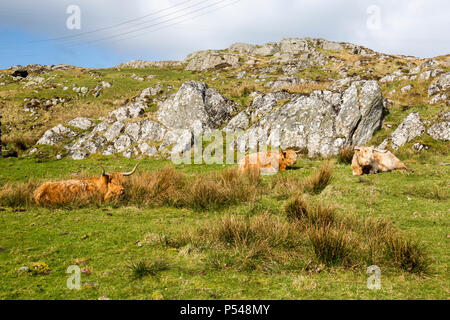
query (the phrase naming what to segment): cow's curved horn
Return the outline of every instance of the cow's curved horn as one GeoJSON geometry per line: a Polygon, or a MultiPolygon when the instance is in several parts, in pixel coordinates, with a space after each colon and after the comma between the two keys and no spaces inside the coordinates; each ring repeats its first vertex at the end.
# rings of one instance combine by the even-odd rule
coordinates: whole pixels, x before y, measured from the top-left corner
{"type": "Polygon", "coordinates": [[[387,153],[388,151],[388,150],[376,148],[374,148],[374,151],[382,153],[387,153]]]}
{"type": "Polygon", "coordinates": [[[354,150],[360,151],[361,149],[361,147],[354,147],[354,150]]]}
{"type": "Polygon", "coordinates": [[[106,175],[104,167],[102,165],[98,165],[102,168],[102,176],[105,176],[106,175]]]}
{"type": "Polygon", "coordinates": [[[130,176],[135,173],[135,172],[137,168],[140,163],[137,163],[131,172],[123,173],[121,174],[124,176],[130,176]]]}

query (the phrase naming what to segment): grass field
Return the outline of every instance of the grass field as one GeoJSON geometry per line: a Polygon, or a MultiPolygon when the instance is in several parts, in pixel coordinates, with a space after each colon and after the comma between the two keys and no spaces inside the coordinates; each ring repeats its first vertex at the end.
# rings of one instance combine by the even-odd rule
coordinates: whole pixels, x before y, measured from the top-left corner
{"type": "MultiPolygon", "coordinates": [[[[191,72],[179,67],[132,69],[95,69],[72,68],[40,74],[46,80],[40,84],[28,85],[29,78],[19,81],[12,78],[8,70],[1,70],[0,103],[3,153],[10,157],[0,159],[0,299],[97,299],[104,296],[113,299],[450,299],[450,167],[441,164],[450,162],[450,142],[438,141],[424,133],[394,152],[414,173],[394,172],[354,178],[350,165],[331,158],[332,179],[328,181],[316,173],[326,161],[317,159],[300,159],[292,169],[274,176],[239,178],[226,165],[174,165],[168,160],[143,159],[136,175],[127,181],[125,198],[111,203],[81,204],[50,208],[37,206],[30,201],[33,190],[44,181],[100,175],[102,164],[108,172],[130,170],[138,160],[94,155],[86,160],[55,159],[66,152],[62,146],[40,146],[32,156],[29,151],[46,130],[79,116],[97,119],[128,103],[146,88],[162,85],[162,89],[147,106],[144,117],[154,120],[159,102],[173,95],[184,82],[190,80],[202,81],[237,103],[236,113],[252,105],[252,91],[273,92],[267,85],[283,74],[281,63],[272,73],[264,71],[272,57],[259,57],[255,63],[204,72],[191,72]],[[74,264],[83,269],[81,290],[69,290],[65,284],[69,276],[65,271],[74,264]],[[24,107],[31,97],[38,99],[65,98],[65,102],[49,108],[41,106],[33,112],[25,112],[24,107]],[[381,290],[368,290],[366,270],[372,264],[381,268],[381,290]],[[99,97],[93,97],[94,88],[103,81],[110,82],[111,88],[103,88],[99,97]],[[418,141],[430,149],[419,153],[411,147],[418,141]],[[73,86],[90,88],[86,95],[73,92],[73,86]],[[242,79],[236,76],[244,70],[246,74],[242,79]],[[143,77],[145,81],[136,81],[135,76],[143,77]]],[[[379,79],[401,68],[408,75],[408,70],[425,62],[400,56],[364,57],[347,52],[319,51],[337,59],[323,66],[308,67],[295,76],[317,82],[283,88],[293,93],[308,94],[313,90],[322,89],[339,77],[339,70],[346,65],[348,76],[361,75],[362,79],[379,79]]],[[[391,100],[382,127],[367,145],[378,145],[389,137],[410,113],[418,111],[427,128],[439,121],[448,109],[446,101],[430,106],[427,91],[434,79],[424,80],[396,80],[391,83],[380,82],[383,95],[391,100]],[[412,89],[404,93],[400,88],[412,84],[412,89]]],[[[442,72],[450,72],[449,64],[440,64],[442,72]]],[[[448,55],[434,58],[439,61],[448,61],[448,55]]]]}
{"type": "MultiPolygon", "coordinates": [[[[414,174],[396,172],[365,176],[361,179],[352,175],[350,166],[333,160],[334,172],[331,182],[317,192],[306,192],[298,182],[303,181],[322,165],[320,160],[301,159],[293,168],[274,177],[263,177],[254,195],[235,204],[203,209],[188,205],[118,203],[82,206],[78,208],[43,208],[32,205],[0,204],[0,299],[97,299],[102,296],[114,299],[448,299],[450,295],[449,250],[450,228],[450,166],[440,166],[438,162],[450,162],[448,156],[440,155],[425,160],[413,157],[405,163],[415,170],[414,174]],[[286,206],[298,193],[309,203],[322,206],[333,205],[338,216],[359,226],[369,225],[365,234],[359,229],[336,228],[336,235],[344,235],[343,241],[355,241],[359,249],[350,245],[349,255],[357,257],[351,262],[326,263],[320,256],[307,235],[311,230],[289,219],[286,206]],[[371,237],[370,221],[390,221],[401,239],[411,239],[416,245],[406,255],[418,252],[430,261],[425,271],[413,272],[397,265],[398,259],[386,256],[383,248],[375,260],[366,261],[367,250],[376,250],[382,243],[371,237]],[[81,274],[82,290],[69,290],[66,286],[68,267],[77,263],[90,274],[81,274]],[[372,261],[381,268],[381,290],[368,290],[366,270],[372,261]],[[18,269],[25,266],[30,268],[37,262],[46,264],[50,271],[22,272],[18,269]],[[228,229],[235,233],[224,234],[228,229]]],[[[97,165],[102,163],[110,172],[131,168],[135,160],[99,157],[83,161],[64,160],[43,162],[25,158],[0,159],[0,186],[23,183],[31,179],[37,182],[68,177],[75,173],[83,175],[98,175],[101,171],[97,165]]],[[[227,170],[221,165],[182,165],[173,167],[188,179],[209,175],[213,172],[227,170]]],[[[151,172],[172,164],[165,160],[143,160],[138,173],[151,172]]]]}

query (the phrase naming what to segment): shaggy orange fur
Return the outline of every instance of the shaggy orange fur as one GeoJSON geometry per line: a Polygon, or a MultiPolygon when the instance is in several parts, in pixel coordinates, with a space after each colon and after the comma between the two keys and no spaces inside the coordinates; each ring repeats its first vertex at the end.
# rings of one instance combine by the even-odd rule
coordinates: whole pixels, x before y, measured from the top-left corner
{"type": "Polygon", "coordinates": [[[137,164],[131,173],[115,173],[105,174],[104,170],[101,177],[88,178],[82,179],[75,179],[57,182],[49,182],[45,183],[36,190],[33,195],[33,199],[36,204],[60,204],[78,201],[87,201],[96,199],[104,201],[108,201],[119,196],[123,195],[125,191],[123,186],[124,182],[124,177],[133,174],[137,168],[137,164]]]}
{"type": "Polygon", "coordinates": [[[248,155],[243,159],[239,161],[239,172],[251,171],[253,170],[258,171],[264,173],[275,173],[279,170],[281,171],[285,171],[287,167],[292,165],[296,163],[297,159],[297,155],[295,151],[291,150],[287,150],[283,152],[261,152],[255,153],[248,155]]]}
{"type": "Polygon", "coordinates": [[[373,174],[381,172],[388,172],[394,170],[407,170],[408,172],[412,172],[412,170],[408,169],[405,164],[389,151],[385,150],[378,150],[372,147],[364,147],[356,149],[353,157],[351,166],[353,170],[353,175],[373,174]]]}

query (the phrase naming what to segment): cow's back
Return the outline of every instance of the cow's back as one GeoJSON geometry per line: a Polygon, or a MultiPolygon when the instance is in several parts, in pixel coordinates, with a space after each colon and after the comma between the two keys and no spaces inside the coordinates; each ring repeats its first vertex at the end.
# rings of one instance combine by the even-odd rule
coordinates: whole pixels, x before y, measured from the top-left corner
{"type": "Polygon", "coordinates": [[[258,170],[270,170],[272,171],[278,168],[281,158],[281,154],[276,152],[260,152],[256,153],[250,154],[244,158],[239,161],[239,171],[258,170]]]}
{"type": "Polygon", "coordinates": [[[77,200],[81,200],[90,196],[98,192],[96,185],[93,182],[86,179],[87,180],[69,180],[57,182],[49,182],[44,184],[36,190],[33,197],[35,202],[38,204],[54,204],[70,202],[77,200]]]}

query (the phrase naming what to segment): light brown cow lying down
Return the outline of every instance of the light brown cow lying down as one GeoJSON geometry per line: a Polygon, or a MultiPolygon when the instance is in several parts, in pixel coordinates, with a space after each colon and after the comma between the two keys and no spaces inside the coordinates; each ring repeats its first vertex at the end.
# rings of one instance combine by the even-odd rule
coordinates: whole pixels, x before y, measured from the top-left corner
{"type": "Polygon", "coordinates": [[[246,157],[239,161],[239,172],[252,171],[254,170],[263,173],[271,174],[275,173],[279,170],[284,172],[288,166],[291,166],[296,163],[297,157],[297,153],[293,150],[287,150],[282,152],[260,152],[247,155],[246,157]]]}
{"type": "Polygon", "coordinates": [[[107,201],[124,194],[124,177],[132,175],[136,170],[138,163],[131,172],[123,173],[116,172],[107,174],[102,166],[102,176],[82,179],[77,179],[55,182],[49,182],[45,183],[34,192],[33,199],[36,204],[61,204],[68,203],[80,200],[99,199],[107,201]]]}
{"type": "Polygon", "coordinates": [[[404,163],[399,160],[394,154],[387,150],[383,150],[377,149],[373,147],[361,147],[359,148],[355,148],[355,152],[353,157],[351,166],[353,170],[353,175],[373,174],[381,172],[388,172],[394,170],[406,170],[409,172],[414,172],[407,168],[404,163]]]}

